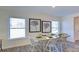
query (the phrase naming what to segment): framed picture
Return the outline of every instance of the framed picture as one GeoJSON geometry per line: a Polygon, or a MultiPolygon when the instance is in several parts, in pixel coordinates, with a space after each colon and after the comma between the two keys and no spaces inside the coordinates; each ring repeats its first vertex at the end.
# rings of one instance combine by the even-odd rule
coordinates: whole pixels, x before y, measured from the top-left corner
{"type": "Polygon", "coordinates": [[[29,18],[29,32],[41,32],[41,19],[39,19],[29,18]]]}
{"type": "Polygon", "coordinates": [[[51,31],[51,21],[42,21],[42,33],[50,33],[51,31]]]}

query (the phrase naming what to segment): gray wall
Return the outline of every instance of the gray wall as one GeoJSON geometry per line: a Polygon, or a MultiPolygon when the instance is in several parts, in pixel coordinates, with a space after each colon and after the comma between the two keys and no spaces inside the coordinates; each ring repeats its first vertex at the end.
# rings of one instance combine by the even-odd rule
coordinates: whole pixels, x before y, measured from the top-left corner
{"type": "MultiPolygon", "coordinates": [[[[25,44],[30,44],[29,39],[30,37],[33,38],[38,34],[40,34],[40,32],[36,33],[29,33],[29,24],[28,26],[29,22],[28,23],[30,17],[31,18],[36,18],[47,21],[58,20],[60,21],[62,19],[59,17],[54,17],[44,14],[26,14],[25,12],[25,14],[21,12],[22,13],[18,12],[14,11],[16,12],[12,11],[14,12],[10,11],[6,10],[8,11],[5,10],[0,10],[0,39],[2,39],[2,48],[4,49],[13,47],[18,46],[27,45],[25,44]],[[26,20],[26,38],[24,39],[14,39],[12,40],[8,39],[9,35],[9,18],[10,16],[17,17],[25,18],[26,20]]],[[[45,32],[45,34],[46,34],[46,33],[45,32]]]]}

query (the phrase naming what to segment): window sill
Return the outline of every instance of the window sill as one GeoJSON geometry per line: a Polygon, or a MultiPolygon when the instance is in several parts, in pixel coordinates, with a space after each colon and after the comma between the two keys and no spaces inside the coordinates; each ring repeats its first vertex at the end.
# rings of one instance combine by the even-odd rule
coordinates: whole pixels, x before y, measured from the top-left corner
{"type": "Polygon", "coordinates": [[[22,39],[26,39],[26,37],[22,37],[20,38],[8,38],[11,40],[17,40],[22,39]]]}

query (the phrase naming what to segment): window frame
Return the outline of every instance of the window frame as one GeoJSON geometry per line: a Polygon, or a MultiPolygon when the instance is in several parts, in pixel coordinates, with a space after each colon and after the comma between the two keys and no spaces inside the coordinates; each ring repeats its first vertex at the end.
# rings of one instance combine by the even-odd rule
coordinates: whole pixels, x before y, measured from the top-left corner
{"type": "MultiPolygon", "coordinates": [[[[25,39],[26,37],[26,19],[21,17],[14,17],[10,16],[9,19],[9,34],[8,32],[9,36],[8,34],[8,39],[25,39]],[[10,18],[16,18],[21,19],[25,19],[25,37],[21,37],[15,38],[10,38],[10,28],[11,30],[10,25],[10,18]]],[[[18,28],[14,28],[12,29],[16,29],[18,28]]],[[[17,29],[21,29],[23,28],[19,28],[17,29]]]]}
{"type": "MultiPolygon", "coordinates": [[[[58,23],[58,35],[61,31],[59,30],[61,29],[61,25],[59,20],[51,20],[53,21],[57,21],[58,23]]],[[[52,29],[51,32],[52,34],[52,29]]],[[[52,24],[52,22],[50,23],[52,24]]],[[[50,26],[52,27],[52,25],[50,26]]]]}

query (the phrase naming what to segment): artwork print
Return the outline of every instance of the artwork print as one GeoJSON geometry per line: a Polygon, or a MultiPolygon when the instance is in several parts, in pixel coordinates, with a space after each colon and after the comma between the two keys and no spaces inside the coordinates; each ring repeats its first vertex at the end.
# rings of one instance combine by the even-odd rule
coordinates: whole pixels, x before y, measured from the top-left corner
{"type": "Polygon", "coordinates": [[[36,19],[30,18],[29,21],[29,32],[40,32],[41,30],[41,19],[36,19]]]}
{"type": "Polygon", "coordinates": [[[45,33],[50,33],[51,31],[51,21],[42,21],[42,32],[45,33]]]}

